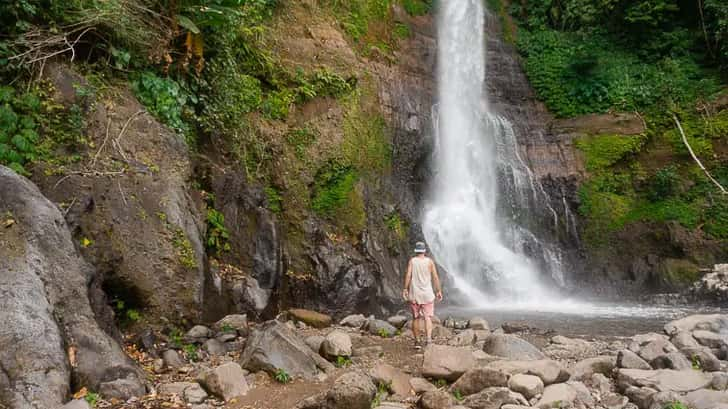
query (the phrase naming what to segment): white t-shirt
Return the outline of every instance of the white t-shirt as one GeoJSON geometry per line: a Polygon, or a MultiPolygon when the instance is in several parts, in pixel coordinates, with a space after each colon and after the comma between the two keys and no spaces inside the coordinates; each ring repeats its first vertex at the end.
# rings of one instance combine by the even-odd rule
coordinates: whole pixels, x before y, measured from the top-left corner
{"type": "Polygon", "coordinates": [[[434,302],[435,296],[432,286],[432,276],[431,272],[432,260],[427,257],[414,257],[410,260],[412,269],[411,274],[411,281],[409,291],[410,301],[419,304],[426,304],[434,302]]]}

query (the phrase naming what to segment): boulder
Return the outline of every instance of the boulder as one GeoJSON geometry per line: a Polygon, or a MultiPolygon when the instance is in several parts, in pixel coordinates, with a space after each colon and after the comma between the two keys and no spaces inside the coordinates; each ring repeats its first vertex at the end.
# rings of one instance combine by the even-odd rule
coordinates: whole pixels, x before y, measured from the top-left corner
{"type": "Polygon", "coordinates": [[[545,388],[541,397],[535,406],[541,409],[547,409],[555,407],[568,407],[574,403],[577,397],[577,392],[575,388],[570,385],[561,383],[562,384],[556,384],[550,385],[545,388]]]}
{"type": "Polygon", "coordinates": [[[165,365],[169,368],[176,369],[181,367],[185,365],[185,361],[183,359],[180,355],[178,351],[171,349],[163,352],[162,357],[165,365]]]}
{"type": "Polygon", "coordinates": [[[632,402],[642,409],[649,407],[651,401],[653,396],[659,392],[657,390],[649,387],[639,387],[631,386],[625,389],[624,393],[629,399],[632,402]]]}
{"type": "Polygon", "coordinates": [[[192,343],[202,343],[209,338],[211,338],[213,335],[212,331],[207,327],[202,325],[194,325],[184,336],[185,342],[192,343]]]}
{"type": "Polygon", "coordinates": [[[326,394],[322,409],[340,409],[344,408],[351,409],[370,409],[372,401],[376,393],[376,388],[369,376],[359,372],[348,372],[337,379],[326,394]]]}
{"type": "Polygon", "coordinates": [[[453,331],[450,329],[446,327],[438,325],[434,325],[433,327],[432,334],[432,338],[435,339],[447,339],[453,336],[453,331]]]}
{"type": "Polygon", "coordinates": [[[207,339],[203,345],[203,349],[213,356],[220,356],[226,354],[227,350],[224,344],[220,341],[216,339],[207,339]]]}
{"type": "Polygon", "coordinates": [[[75,399],[68,402],[59,409],[92,409],[88,402],[84,399],[75,399]]]}
{"type": "Polygon", "coordinates": [[[419,404],[422,409],[437,409],[450,408],[454,404],[454,400],[452,396],[448,393],[444,391],[438,390],[434,390],[423,393],[419,400],[419,404]]]}
{"type": "Polygon", "coordinates": [[[240,336],[247,336],[249,331],[249,327],[247,319],[247,315],[243,314],[232,314],[226,316],[215,323],[214,327],[217,331],[224,332],[229,331],[233,331],[237,332],[240,336]]]}
{"type": "Polygon", "coordinates": [[[475,318],[471,318],[468,322],[468,328],[474,330],[483,330],[490,331],[489,323],[483,318],[479,317],[473,317],[475,318]]]}
{"type": "Polygon", "coordinates": [[[671,341],[677,348],[681,350],[685,348],[698,348],[699,346],[698,342],[695,339],[690,332],[686,331],[679,331],[671,337],[671,341]]]}
{"type": "Polygon", "coordinates": [[[691,332],[695,330],[705,330],[718,333],[728,331],[728,315],[718,314],[710,314],[708,315],[693,315],[667,323],[664,327],[665,332],[670,335],[676,334],[679,332],[691,332]]]}
{"type": "Polygon", "coordinates": [[[690,361],[691,365],[693,364],[697,365],[699,369],[709,372],[719,371],[721,368],[720,360],[712,353],[710,349],[703,347],[696,348],[685,348],[681,350],[682,354],[690,361]]]}
{"type": "Polygon", "coordinates": [[[347,316],[339,322],[340,325],[345,326],[356,328],[361,328],[367,323],[368,319],[364,315],[360,314],[356,314],[352,315],[347,316]]]}
{"type": "Polygon", "coordinates": [[[585,340],[568,338],[564,336],[558,335],[551,338],[550,344],[545,347],[544,350],[550,357],[565,360],[579,360],[587,357],[591,357],[598,354],[595,347],[592,343],[585,340]]]}
{"type": "Polygon", "coordinates": [[[667,391],[669,392],[657,392],[652,394],[647,401],[647,409],[664,409],[670,405],[676,402],[685,403],[681,395],[674,392],[667,391]]]}
{"type": "Polygon", "coordinates": [[[371,334],[376,335],[388,337],[394,336],[398,330],[393,326],[385,321],[376,319],[372,319],[367,322],[367,329],[371,334]]]}
{"type": "Polygon", "coordinates": [[[243,369],[236,363],[230,362],[214,368],[209,369],[201,373],[198,378],[198,382],[210,393],[219,397],[226,401],[237,397],[246,395],[249,389],[243,369]]]}
{"type": "Polygon", "coordinates": [[[195,404],[204,402],[208,395],[198,382],[174,382],[172,383],[160,385],[157,392],[162,395],[175,395],[181,398],[184,398],[187,402],[195,404]]]}
{"type": "Polygon", "coordinates": [[[507,384],[508,388],[523,395],[526,399],[530,399],[544,392],[544,385],[542,380],[537,376],[522,374],[516,374],[509,379],[507,384]]]}
{"type": "Polygon", "coordinates": [[[722,372],[712,372],[713,377],[711,383],[711,389],[716,390],[723,391],[728,389],[728,373],[722,372]]]}
{"type": "Polygon", "coordinates": [[[722,334],[705,330],[695,330],[692,334],[699,344],[711,348],[720,349],[721,347],[728,346],[728,333],[722,334]]]}
{"type": "Polygon", "coordinates": [[[265,323],[255,330],[247,340],[246,345],[240,359],[241,366],[251,371],[263,370],[273,375],[277,370],[282,369],[291,376],[296,377],[313,378],[319,373],[318,369],[328,370],[331,365],[313,351],[293,332],[286,325],[274,320],[265,323]]]}
{"type": "Polygon", "coordinates": [[[476,367],[468,370],[453,383],[450,389],[453,391],[457,390],[464,396],[473,394],[479,392],[484,389],[490,387],[502,387],[508,385],[508,375],[507,373],[486,367],[476,367]]]}
{"type": "Polygon", "coordinates": [[[610,374],[616,365],[618,359],[614,356],[600,356],[592,358],[588,358],[578,362],[571,369],[571,375],[570,380],[575,381],[579,381],[589,379],[595,373],[610,374]]]}
{"type": "Polygon", "coordinates": [[[393,326],[398,329],[400,329],[407,323],[408,319],[408,317],[401,315],[397,315],[387,318],[387,322],[393,326]]]}
{"type": "Polygon", "coordinates": [[[350,357],[352,353],[352,342],[348,333],[340,330],[334,330],[325,336],[325,338],[320,347],[320,351],[321,355],[330,360],[335,360],[338,356],[350,357]]]}
{"type": "Polygon", "coordinates": [[[325,337],[320,335],[313,335],[306,338],[305,338],[304,342],[305,342],[307,346],[309,346],[311,350],[316,352],[321,350],[321,346],[323,343],[325,339],[325,337]]]}
{"type": "Polygon", "coordinates": [[[474,394],[468,396],[461,402],[463,406],[472,409],[499,409],[504,405],[511,404],[524,405],[528,405],[528,401],[520,394],[512,391],[505,387],[491,387],[474,394]]]}
{"type": "Polygon", "coordinates": [[[728,392],[703,389],[687,393],[684,398],[684,400],[690,409],[716,409],[724,405],[724,407],[728,407],[728,392]]]}
{"type": "Polygon", "coordinates": [[[663,369],[686,370],[692,369],[692,363],[680,352],[672,352],[665,355],[659,357],[655,359],[651,362],[652,367],[656,369],[663,369]]]}
{"type": "Polygon", "coordinates": [[[537,376],[543,381],[546,386],[560,381],[564,381],[569,378],[563,367],[559,362],[551,360],[539,360],[535,361],[493,361],[485,367],[505,372],[511,375],[520,374],[527,374],[537,376]]]}
{"type": "Polygon", "coordinates": [[[534,346],[526,341],[514,335],[506,334],[493,334],[486,339],[483,349],[488,354],[502,357],[510,359],[527,360],[540,360],[546,358],[544,354],[534,346]]]}
{"type": "MultiPolygon", "coordinates": [[[[628,397],[615,393],[611,392],[607,392],[599,397],[601,398],[599,404],[606,409],[625,409],[629,401],[628,397]]],[[[661,406],[660,409],[664,409],[661,406]]]]}
{"type": "Polygon", "coordinates": [[[188,402],[194,404],[198,404],[203,402],[207,399],[208,395],[204,389],[197,383],[193,383],[192,385],[184,390],[184,399],[188,402]]]}
{"type": "Polygon", "coordinates": [[[300,321],[315,328],[325,328],[330,326],[332,322],[331,316],[314,311],[305,309],[289,309],[288,312],[291,318],[296,321],[300,321]]]}
{"type": "Polygon", "coordinates": [[[672,391],[682,393],[705,388],[712,383],[712,375],[698,371],[690,370],[677,371],[668,369],[652,370],[626,369],[619,369],[617,379],[618,386],[623,390],[630,386],[639,387],[647,387],[652,388],[658,391],[672,391]]]}
{"type": "Polygon", "coordinates": [[[412,390],[417,394],[420,394],[424,392],[432,391],[437,390],[437,387],[424,378],[410,378],[409,382],[412,390]]]}
{"type": "Polygon", "coordinates": [[[572,387],[576,392],[577,396],[575,404],[577,406],[582,406],[590,408],[595,407],[596,401],[592,395],[590,391],[585,384],[579,381],[569,381],[565,384],[572,387]]]}
{"type": "Polygon", "coordinates": [[[673,352],[677,352],[677,348],[668,341],[664,339],[657,339],[647,343],[639,348],[638,354],[641,358],[650,363],[656,359],[669,353],[673,352]]]}
{"type": "Polygon", "coordinates": [[[438,379],[443,379],[451,381],[455,381],[468,370],[476,365],[476,359],[474,359],[474,350],[464,347],[456,347],[433,344],[429,344],[425,350],[422,372],[423,376],[438,379]]]}
{"type": "Polygon", "coordinates": [[[647,362],[641,358],[635,353],[628,349],[624,349],[619,351],[617,355],[617,359],[616,363],[618,367],[622,368],[633,369],[650,370],[651,366],[647,362]]]}
{"type": "Polygon", "coordinates": [[[476,335],[475,331],[471,329],[466,330],[462,331],[453,337],[449,340],[448,340],[447,344],[453,346],[469,346],[474,344],[476,339],[476,335]]]}
{"type": "Polygon", "coordinates": [[[11,409],[32,407],[57,408],[65,403],[70,392],[70,384],[87,386],[91,390],[106,390],[113,397],[124,399],[145,394],[145,376],[140,368],[128,357],[112,334],[120,340],[120,334],[110,325],[102,329],[98,323],[114,321],[100,286],[100,278],[92,267],[79,254],[63,216],[57,206],[44,197],[33,183],[0,164],[0,214],[4,223],[0,229],[0,322],[0,405],[11,409]]]}
{"type": "Polygon", "coordinates": [[[411,379],[409,375],[390,365],[382,363],[374,367],[370,372],[371,377],[376,384],[388,385],[390,392],[396,396],[402,398],[408,397],[412,388],[410,383],[411,379]]]}

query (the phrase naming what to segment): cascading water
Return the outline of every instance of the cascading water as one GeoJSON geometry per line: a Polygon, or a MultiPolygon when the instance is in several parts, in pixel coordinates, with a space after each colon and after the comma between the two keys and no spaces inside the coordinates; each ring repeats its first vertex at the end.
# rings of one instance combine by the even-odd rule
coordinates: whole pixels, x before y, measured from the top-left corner
{"type": "MultiPolygon", "coordinates": [[[[481,0],[440,1],[440,20],[438,26],[438,83],[439,101],[433,110],[435,129],[435,177],[430,198],[426,204],[423,222],[423,231],[435,257],[453,279],[455,285],[471,303],[482,306],[496,302],[527,303],[549,296],[540,270],[547,271],[557,284],[563,284],[559,251],[542,243],[524,225],[516,223],[520,213],[528,211],[528,202],[548,206],[548,197],[519,155],[517,142],[512,127],[506,119],[490,112],[484,90],[485,73],[484,12],[481,0]]],[[[557,213],[549,207],[554,224],[558,224],[557,213]]]]}

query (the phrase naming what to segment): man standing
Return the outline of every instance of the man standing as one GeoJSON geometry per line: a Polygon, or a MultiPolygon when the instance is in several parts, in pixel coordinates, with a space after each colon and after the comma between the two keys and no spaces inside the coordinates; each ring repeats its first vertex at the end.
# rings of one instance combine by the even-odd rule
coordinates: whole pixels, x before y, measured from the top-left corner
{"type": "Polygon", "coordinates": [[[417,242],[414,251],[416,255],[409,260],[404,283],[403,298],[410,302],[413,314],[413,318],[412,329],[415,340],[415,347],[419,348],[420,319],[424,319],[426,338],[426,344],[431,343],[432,333],[432,323],[431,319],[434,314],[434,300],[442,301],[442,291],[438,274],[434,262],[430,258],[426,256],[426,245],[422,242],[417,242]],[[433,292],[433,283],[436,291],[437,292],[433,292]]]}

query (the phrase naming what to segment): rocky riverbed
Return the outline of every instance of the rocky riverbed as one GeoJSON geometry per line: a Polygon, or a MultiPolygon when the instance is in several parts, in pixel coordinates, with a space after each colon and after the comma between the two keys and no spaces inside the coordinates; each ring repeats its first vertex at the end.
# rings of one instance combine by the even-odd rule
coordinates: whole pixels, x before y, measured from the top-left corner
{"type": "Polygon", "coordinates": [[[658,409],[683,407],[697,409],[728,408],[728,314],[692,315],[667,323],[661,332],[652,332],[615,340],[570,338],[515,325],[492,328],[483,318],[435,320],[434,343],[421,350],[415,349],[407,317],[399,314],[385,320],[353,314],[335,324],[329,316],[307,310],[291,310],[268,322],[252,323],[243,315],[231,315],[209,326],[195,325],[185,333],[165,330],[127,334],[126,352],[143,367],[151,384],[147,395],[126,400],[106,398],[82,389],[64,408],[86,408],[86,400],[98,399],[96,408],[134,408],[337,409],[432,409],[551,408],[658,409]]]}

